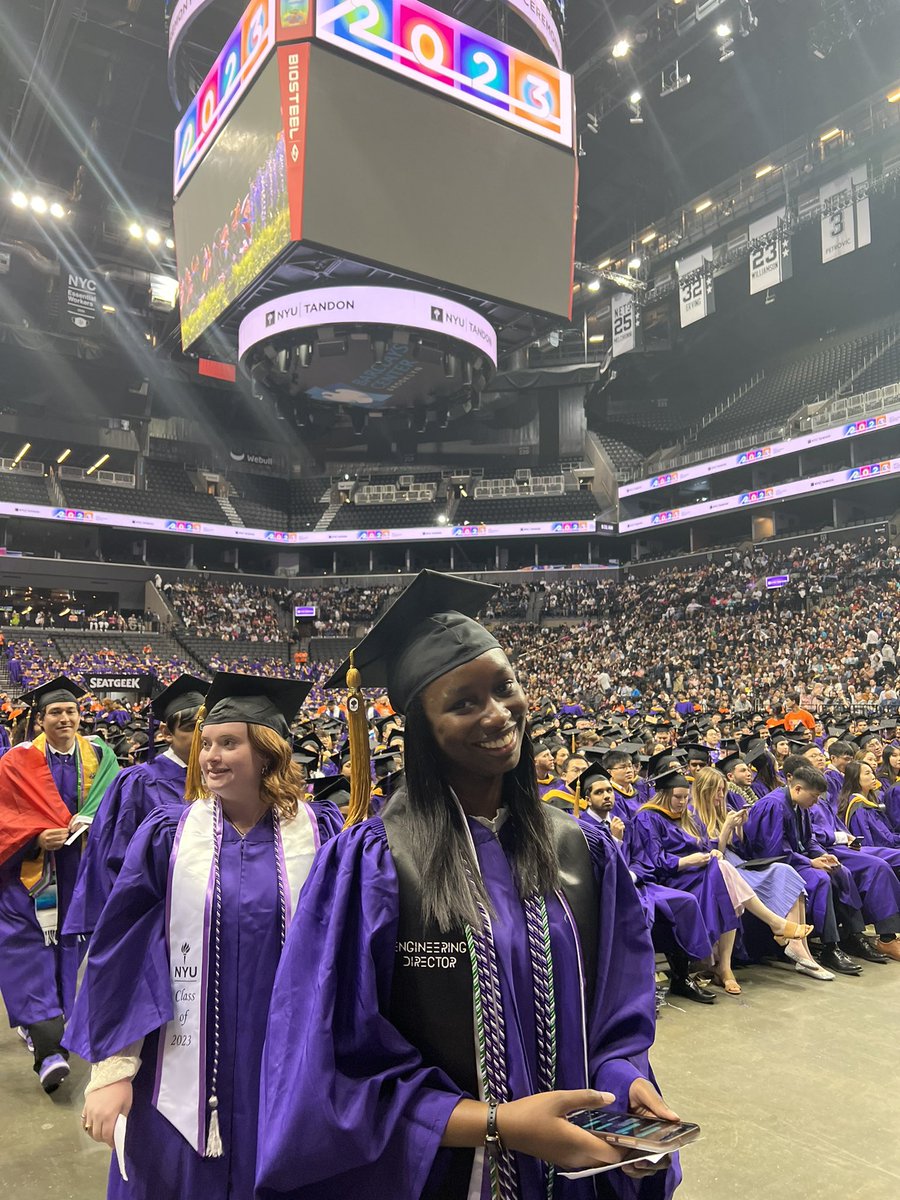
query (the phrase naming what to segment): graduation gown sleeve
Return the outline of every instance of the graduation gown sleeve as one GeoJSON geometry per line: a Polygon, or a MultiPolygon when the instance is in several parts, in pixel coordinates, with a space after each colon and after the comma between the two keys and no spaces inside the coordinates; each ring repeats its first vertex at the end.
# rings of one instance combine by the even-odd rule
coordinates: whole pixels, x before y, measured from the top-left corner
{"type": "Polygon", "coordinates": [[[262,1072],[256,1200],[330,1200],[343,1195],[358,1200],[381,1200],[392,1195],[419,1196],[426,1185],[448,1118],[463,1094],[442,1071],[425,1066],[419,1053],[388,1020],[398,919],[398,882],[380,817],[344,832],[322,849],[307,881],[287,939],[272,998],[262,1072]]]}
{"type": "Polygon", "coordinates": [[[627,829],[629,862],[632,870],[641,882],[665,883],[677,876],[679,856],[666,850],[659,833],[658,818],[654,813],[645,810],[638,813],[627,829]]]}
{"type": "Polygon", "coordinates": [[[65,1045],[90,1062],[98,1062],[117,1053],[167,1023],[174,1016],[166,936],[165,908],[169,860],[182,807],[172,807],[153,812],[137,831],[126,852],[124,863],[94,932],[83,980],[65,1036],[65,1045]]]}

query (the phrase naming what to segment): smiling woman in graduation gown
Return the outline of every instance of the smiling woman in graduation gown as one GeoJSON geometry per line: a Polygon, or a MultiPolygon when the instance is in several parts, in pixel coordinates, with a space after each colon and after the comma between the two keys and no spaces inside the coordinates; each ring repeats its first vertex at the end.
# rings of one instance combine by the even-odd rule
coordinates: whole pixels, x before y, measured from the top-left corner
{"type": "MultiPolygon", "coordinates": [[[[486,586],[424,571],[376,626],[330,684],[350,684],[350,729],[355,738],[360,684],[386,686],[394,709],[406,713],[406,783],[380,814],[353,825],[324,849],[307,882],[285,951],[273,996],[263,1068],[257,1196],[260,1200],[330,1200],[343,1195],[358,1200],[488,1200],[585,1200],[593,1196],[665,1197],[680,1179],[677,1164],[637,1179],[618,1169],[591,1179],[564,1179],[542,1159],[568,1167],[595,1167],[620,1157],[561,1119],[570,1108],[609,1101],[588,1088],[615,1094],[614,1109],[670,1113],[654,1088],[647,1053],[654,1036],[653,955],[645,920],[627,869],[607,834],[540,803],[525,723],[527,704],[503,652],[488,631],[470,619],[491,592],[486,586]],[[524,872],[539,873],[522,849],[530,829],[547,851],[555,883],[541,891],[522,884],[524,872]],[[486,1146],[488,1103],[495,1103],[500,1145],[486,1146]],[[496,797],[478,812],[480,794],[496,797]]],[[[368,800],[355,781],[350,820],[365,816],[368,800]]]]}
{"type": "Polygon", "coordinates": [[[198,726],[188,774],[189,803],[155,810],[136,832],[93,936],[84,979],[65,1043],[94,1065],[82,1120],[93,1138],[110,1143],[118,1113],[128,1117],[125,1144],[126,1182],[113,1158],[107,1196],[114,1200],[250,1200],[253,1190],[260,1059],[271,990],[284,938],[318,845],[338,830],[341,818],[332,802],[300,803],[304,786],[290,759],[289,723],[309,689],[308,684],[220,673],[213,680],[198,726]]]}

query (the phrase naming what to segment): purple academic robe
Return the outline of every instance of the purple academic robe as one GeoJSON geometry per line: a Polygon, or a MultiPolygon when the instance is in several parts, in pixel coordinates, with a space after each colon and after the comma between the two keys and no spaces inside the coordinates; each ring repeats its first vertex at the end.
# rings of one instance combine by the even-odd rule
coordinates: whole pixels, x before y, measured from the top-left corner
{"type": "Polygon", "coordinates": [[[817,840],[838,859],[851,875],[862,899],[862,911],[867,921],[877,923],[896,917],[900,911],[900,881],[896,873],[900,868],[900,850],[867,844],[859,850],[854,850],[845,845],[837,844],[836,834],[850,832],[825,797],[820,799],[809,812],[817,840]]]}
{"type": "Polygon", "coordinates": [[[11,743],[8,731],[4,725],[0,725],[0,758],[11,748],[11,743]]]}
{"type": "Polygon", "coordinates": [[[900,832],[900,781],[884,791],[883,800],[885,807],[885,814],[889,824],[896,832],[900,832]]]}
{"type": "Polygon", "coordinates": [[[613,815],[619,817],[627,826],[632,820],[635,814],[644,802],[636,787],[632,787],[632,791],[629,795],[613,785],[614,802],[612,811],[613,815]]]}
{"type": "MultiPolygon", "coordinates": [[[[166,936],[166,898],[169,863],[182,805],[156,810],[138,829],[93,935],[85,973],[64,1043],[90,1062],[101,1061],[143,1038],[142,1064],[133,1084],[134,1102],[128,1120],[125,1150],[129,1182],[122,1181],[115,1159],[111,1164],[107,1197],[116,1200],[252,1200],[255,1165],[260,1064],[270,995],[280,954],[279,908],[272,819],[269,813],[242,839],[230,823],[224,822],[221,852],[222,931],[219,997],[220,1063],[217,1094],[224,1153],[220,1158],[202,1158],[151,1103],[157,1066],[159,1030],[174,1016],[166,936]]],[[[322,842],[334,835],[343,823],[337,808],[328,800],[313,803],[322,842]]],[[[213,986],[209,987],[207,1064],[212,1063],[213,986]]]]}
{"type": "Polygon", "coordinates": [[[151,762],[128,768],[115,777],[97,810],[86,844],[73,897],[66,919],[65,932],[69,934],[87,934],[93,931],[123,863],[128,845],[143,820],[155,809],[171,804],[182,804],[187,768],[161,754],[151,762]]]}
{"type": "Polygon", "coordinates": [[[833,883],[835,887],[835,898],[851,908],[861,909],[862,900],[849,872],[842,867],[827,871],[812,867],[811,860],[825,854],[826,850],[816,838],[808,812],[798,808],[792,802],[783,787],[763,797],[752,806],[744,828],[744,842],[750,853],[759,858],[787,855],[787,862],[802,876],[807,890],[807,911],[809,920],[820,935],[825,926],[828,909],[828,899],[833,883]]]}
{"type": "MultiPolygon", "coordinates": [[[[59,936],[57,945],[47,946],[35,914],[34,903],[20,879],[22,865],[27,855],[36,849],[32,842],[0,866],[0,987],[11,1026],[27,1026],[71,1012],[75,997],[76,981],[83,950],[74,938],[59,936]]],[[[58,928],[62,929],[75,887],[81,853],[80,841],[54,851],[58,904],[58,928]]],[[[74,755],[58,756],[50,752],[47,757],[50,773],[64,803],[73,816],[77,809],[77,767],[74,755]]]]}
{"type": "Polygon", "coordinates": [[[883,810],[879,808],[871,808],[858,805],[851,810],[848,828],[853,835],[861,839],[866,845],[867,849],[878,847],[900,850],[900,834],[892,829],[883,810]]]}
{"type": "Polygon", "coordinates": [[[685,832],[678,822],[653,809],[640,809],[626,830],[626,853],[632,871],[638,878],[639,884],[658,884],[692,894],[698,902],[702,919],[712,942],[728,931],[737,929],[739,921],[717,862],[714,858],[707,865],[682,870],[678,869],[678,859],[704,851],[704,847],[685,832]]]}
{"type": "MultiPolygon", "coordinates": [[[[402,1036],[389,1017],[399,915],[399,884],[383,821],[377,817],[348,830],[324,848],[311,873],[287,941],[272,1001],[262,1074],[257,1200],[386,1200],[424,1200],[435,1195],[448,1160],[439,1144],[451,1112],[466,1093],[402,1036]]],[[[557,896],[547,898],[557,1013],[557,1088],[600,1087],[617,1095],[616,1109],[625,1109],[632,1081],[650,1075],[647,1052],[654,1035],[653,955],[644,915],[625,866],[605,831],[580,822],[589,847],[600,896],[599,947],[593,1004],[587,1022],[587,1049],[581,1021],[580,953],[557,896]]],[[[508,1082],[514,1099],[538,1091],[533,983],[524,914],[509,860],[499,838],[476,821],[468,821],[481,873],[495,913],[493,923],[507,1040],[508,1082]]],[[[647,1199],[670,1194],[681,1175],[677,1164],[639,1186],[617,1171],[601,1177],[597,1195],[647,1199]]],[[[521,1200],[541,1200],[547,1192],[539,1162],[517,1154],[521,1200]]],[[[557,1200],[588,1200],[595,1196],[593,1180],[557,1180],[557,1200]]],[[[489,1178],[483,1172],[480,1196],[489,1197],[489,1178]]]]}
{"type": "Polygon", "coordinates": [[[844,777],[835,767],[829,767],[824,772],[827,785],[827,799],[832,806],[836,809],[837,797],[843,787],[844,777]]]}

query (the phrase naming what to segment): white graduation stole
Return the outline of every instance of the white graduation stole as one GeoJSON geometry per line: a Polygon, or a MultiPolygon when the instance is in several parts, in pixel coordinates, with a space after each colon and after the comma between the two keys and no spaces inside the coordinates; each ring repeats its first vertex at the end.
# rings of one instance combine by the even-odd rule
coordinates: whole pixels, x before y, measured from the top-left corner
{"type": "MultiPolygon", "coordinates": [[[[216,802],[199,798],[189,805],[181,817],[170,857],[166,917],[174,1016],[160,1031],[157,1070],[152,1103],[201,1156],[206,1152],[207,1086],[207,997],[210,984],[210,958],[216,952],[212,934],[216,916],[214,891],[215,879],[216,802]]],[[[285,929],[289,926],[299,892],[308,874],[320,842],[315,814],[308,804],[300,803],[296,818],[275,823],[275,852],[279,857],[284,885],[285,929]]]]}

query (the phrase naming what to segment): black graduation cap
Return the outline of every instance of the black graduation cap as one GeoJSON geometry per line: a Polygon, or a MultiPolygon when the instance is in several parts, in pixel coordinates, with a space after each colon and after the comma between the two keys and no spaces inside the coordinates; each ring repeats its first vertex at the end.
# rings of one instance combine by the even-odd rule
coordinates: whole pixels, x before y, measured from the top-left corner
{"type": "MultiPolygon", "coordinates": [[[[424,569],[372,628],[355,649],[351,660],[361,676],[361,686],[385,688],[393,707],[402,714],[423,688],[446,673],[500,646],[493,635],[472,618],[498,589],[494,586],[424,569]]],[[[324,684],[331,689],[347,687],[348,659],[324,684]]]]}
{"type": "Polygon", "coordinates": [[[739,751],[735,751],[719,759],[715,764],[716,768],[725,775],[726,775],[738,765],[747,761],[739,751]]]}
{"type": "Polygon", "coordinates": [[[340,770],[345,763],[349,761],[351,755],[350,746],[345,744],[334,752],[331,756],[330,761],[340,770]]]}
{"type": "Polygon", "coordinates": [[[340,805],[350,800],[350,785],[348,780],[340,775],[315,778],[310,781],[313,797],[316,800],[332,799],[336,804],[340,805]]]}
{"type": "Polygon", "coordinates": [[[648,775],[652,778],[659,771],[662,766],[673,762],[676,763],[685,758],[684,750],[680,749],[668,749],[657,752],[649,757],[648,762],[648,775]]]}
{"type": "Polygon", "coordinates": [[[396,767],[398,756],[395,752],[375,753],[372,760],[375,766],[376,778],[381,779],[392,773],[388,768],[396,767]]]}
{"type": "Polygon", "coordinates": [[[888,720],[882,720],[880,727],[881,731],[887,733],[892,733],[898,728],[898,723],[896,719],[890,719],[888,720]]]}
{"type": "Polygon", "coordinates": [[[655,777],[652,781],[657,792],[671,790],[679,787],[690,788],[690,783],[677,767],[665,771],[661,774],[655,777]]]}
{"type": "Polygon", "coordinates": [[[611,780],[610,774],[603,766],[598,763],[593,763],[577,777],[576,783],[581,797],[586,797],[594,783],[600,779],[611,780]]]}
{"type": "Polygon", "coordinates": [[[768,726],[770,736],[774,739],[777,735],[782,734],[787,732],[786,726],[784,720],[775,722],[768,726]]]}
{"type": "Polygon", "coordinates": [[[844,740],[849,732],[847,725],[834,725],[828,727],[828,736],[840,740],[844,740]]]}
{"type": "Polygon", "coordinates": [[[802,751],[808,748],[814,743],[794,732],[793,732],[786,735],[786,739],[792,748],[799,747],[802,751]]]}
{"type": "Polygon", "coordinates": [[[679,744],[679,749],[685,751],[687,759],[698,758],[702,755],[708,762],[712,748],[697,742],[684,742],[679,744]]]}
{"type": "Polygon", "coordinates": [[[164,723],[173,718],[180,712],[199,708],[204,704],[210,685],[209,681],[187,674],[182,674],[155,697],[149,706],[158,721],[164,723]]]}
{"type": "Polygon", "coordinates": [[[32,710],[41,711],[52,703],[74,703],[87,694],[86,690],[65,676],[60,676],[19,696],[16,702],[32,710]]]}
{"type": "Polygon", "coordinates": [[[869,742],[876,738],[880,741],[880,729],[873,731],[871,729],[859,736],[857,740],[861,750],[864,749],[869,742]]]}
{"type": "Polygon", "coordinates": [[[744,757],[748,764],[752,764],[768,755],[768,750],[766,744],[762,739],[754,738],[742,739],[741,748],[744,757]]]}
{"type": "Polygon", "coordinates": [[[615,747],[616,751],[621,751],[630,755],[635,755],[643,749],[643,743],[623,741],[615,747]]]}
{"type": "Polygon", "coordinates": [[[312,688],[311,682],[223,672],[217,672],[210,684],[205,703],[206,713],[203,719],[203,727],[231,722],[242,722],[264,726],[271,729],[287,740],[290,736],[290,724],[312,688]]]}

